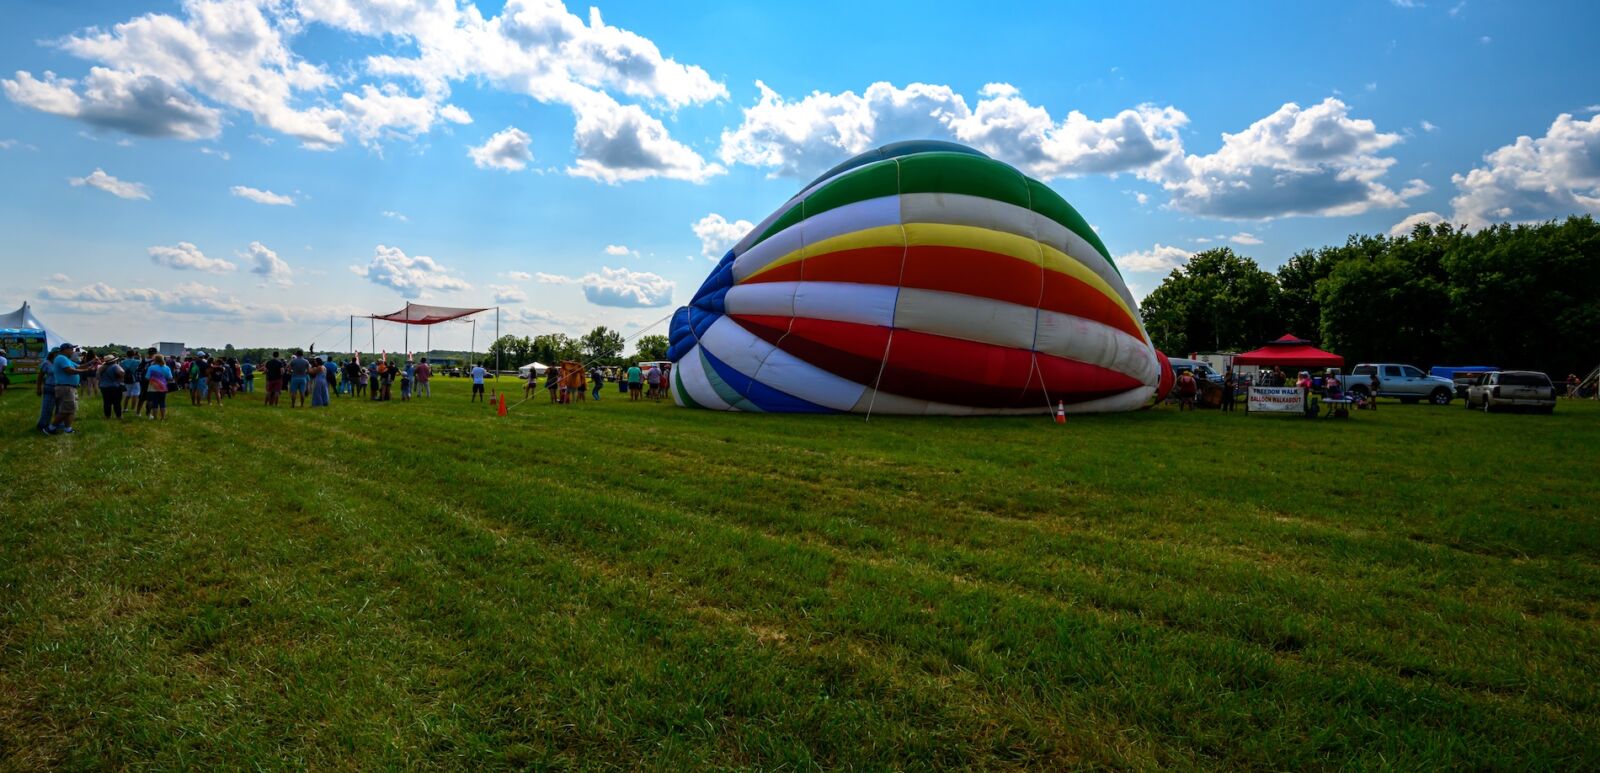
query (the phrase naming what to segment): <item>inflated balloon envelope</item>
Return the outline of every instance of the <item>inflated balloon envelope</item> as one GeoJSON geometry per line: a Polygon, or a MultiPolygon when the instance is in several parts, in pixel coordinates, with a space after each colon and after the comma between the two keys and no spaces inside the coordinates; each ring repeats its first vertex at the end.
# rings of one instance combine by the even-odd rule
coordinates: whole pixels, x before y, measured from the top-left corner
{"type": "Polygon", "coordinates": [[[1060,400],[1075,414],[1141,409],[1170,388],[1173,374],[1164,356],[1151,345],[1125,282],[1096,234],[1078,212],[1047,186],[969,147],[926,141],[894,144],[861,154],[827,172],[754,228],[722,258],[688,306],[676,310],[671,327],[672,394],[679,405],[721,410],[965,415],[1052,412],[1060,400]]]}

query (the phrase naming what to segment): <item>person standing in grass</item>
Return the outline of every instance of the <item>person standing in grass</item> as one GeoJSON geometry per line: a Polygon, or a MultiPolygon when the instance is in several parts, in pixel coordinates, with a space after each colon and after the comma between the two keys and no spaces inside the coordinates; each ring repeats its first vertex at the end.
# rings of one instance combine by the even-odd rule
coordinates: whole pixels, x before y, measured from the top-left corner
{"type": "Polygon", "coordinates": [[[476,364],[472,368],[470,372],[473,384],[471,401],[479,401],[484,399],[485,387],[485,380],[487,373],[486,369],[480,364],[476,364]]]}
{"type": "Polygon", "coordinates": [[[1176,391],[1179,401],[1179,412],[1186,410],[1195,410],[1195,401],[1198,388],[1198,384],[1191,370],[1182,370],[1176,380],[1176,391]]]}
{"type": "Polygon", "coordinates": [[[661,388],[661,368],[657,365],[650,368],[646,376],[649,389],[649,397],[652,401],[659,400],[661,388]]]}
{"type": "Polygon", "coordinates": [[[1234,405],[1237,386],[1237,379],[1231,365],[1226,368],[1223,381],[1223,386],[1221,408],[1223,411],[1230,412],[1234,411],[1234,405]]]}
{"type": "Polygon", "coordinates": [[[600,401],[604,380],[604,373],[601,368],[596,367],[591,370],[592,390],[592,398],[596,401],[600,401]]]}
{"type": "Polygon", "coordinates": [[[430,386],[431,374],[431,368],[426,357],[422,357],[415,368],[415,392],[418,397],[425,396],[431,397],[431,390],[430,386]]]}
{"type": "Polygon", "coordinates": [[[124,411],[132,411],[137,415],[139,411],[142,389],[140,369],[143,363],[136,350],[129,349],[120,363],[124,372],[124,411]]]}
{"type": "Polygon", "coordinates": [[[9,361],[2,350],[0,353],[0,396],[3,396],[10,383],[9,377],[6,371],[9,365],[9,361]]]}
{"type": "Polygon", "coordinates": [[[400,372],[401,388],[401,401],[405,402],[410,400],[414,375],[414,366],[408,362],[400,372]]]}
{"type": "Polygon", "coordinates": [[[328,407],[330,403],[330,387],[328,381],[328,369],[324,364],[321,358],[313,358],[308,369],[308,375],[312,381],[311,407],[328,407]]]}
{"type": "Polygon", "coordinates": [[[291,397],[291,407],[296,407],[297,397],[299,407],[305,407],[310,388],[310,376],[311,362],[304,357],[303,350],[295,349],[293,358],[288,362],[289,379],[289,390],[291,397]]]}
{"type": "Polygon", "coordinates": [[[269,359],[264,363],[262,368],[265,373],[265,405],[275,406],[280,404],[280,396],[283,385],[283,380],[285,365],[278,352],[274,351],[269,359]]]}
{"type": "Polygon", "coordinates": [[[52,363],[56,354],[60,352],[61,347],[57,346],[42,356],[41,363],[35,381],[36,394],[41,398],[41,410],[36,426],[37,430],[45,434],[52,434],[49,430],[55,416],[55,401],[54,380],[52,363]]]}
{"type": "Polygon", "coordinates": [[[243,392],[253,394],[256,367],[252,359],[246,357],[241,364],[241,375],[243,383],[243,392]]]}
{"type": "Polygon", "coordinates": [[[94,374],[100,363],[95,360],[81,366],[68,355],[75,349],[69,344],[63,344],[51,363],[55,397],[55,417],[50,426],[46,428],[46,434],[71,434],[75,432],[73,427],[78,407],[79,390],[82,374],[94,374]]]}
{"type": "Polygon", "coordinates": [[[173,381],[173,371],[165,362],[165,357],[157,352],[146,370],[147,381],[146,402],[149,418],[166,420],[166,398],[173,381]]]}
{"type": "Polygon", "coordinates": [[[546,368],[545,375],[545,387],[549,395],[549,402],[554,405],[557,401],[559,372],[556,366],[551,366],[546,368]]]}
{"type": "Polygon", "coordinates": [[[224,394],[228,388],[229,368],[224,358],[215,358],[209,361],[209,365],[205,371],[207,378],[206,383],[210,386],[203,400],[209,406],[214,400],[218,408],[222,407],[224,394]]]}
{"type": "Polygon", "coordinates": [[[627,382],[630,402],[640,400],[642,396],[643,381],[643,375],[641,370],[637,364],[629,367],[627,371],[627,382]]]}
{"type": "Polygon", "coordinates": [[[126,373],[119,360],[109,357],[101,364],[97,375],[103,410],[103,418],[110,419],[114,413],[116,418],[120,420],[123,416],[123,394],[125,390],[126,373]]]}

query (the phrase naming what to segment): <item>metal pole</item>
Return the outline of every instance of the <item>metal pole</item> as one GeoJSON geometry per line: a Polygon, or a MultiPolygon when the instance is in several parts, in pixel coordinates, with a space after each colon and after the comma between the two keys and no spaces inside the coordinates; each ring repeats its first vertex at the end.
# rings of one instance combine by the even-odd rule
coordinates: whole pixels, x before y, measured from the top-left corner
{"type": "Polygon", "coordinates": [[[372,345],[369,354],[377,351],[375,340],[375,319],[369,316],[369,325],[371,329],[372,341],[372,345]]]}
{"type": "Polygon", "coordinates": [[[411,319],[409,311],[411,304],[408,300],[405,307],[406,317],[404,343],[405,349],[405,353],[408,359],[410,354],[409,345],[409,328],[411,325],[411,319]]]}
{"type": "MultiPolygon", "coordinates": [[[[499,323],[500,319],[500,311],[499,307],[496,307],[496,341],[500,341],[500,327],[499,323]]],[[[502,348],[497,348],[496,355],[497,374],[501,369],[501,352],[502,348]]]]}
{"type": "MultiPolygon", "coordinates": [[[[471,352],[472,358],[475,362],[476,357],[475,340],[475,319],[471,321],[472,328],[471,329],[471,352]]],[[[476,363],[468,363],[470,365],[476,363]]]]}
{"type": "Polygon", "coordinates": [[[353,354],[354,351],[353,346],[353,315],[350,315],[349,322],[349,326],[350,330],[349,335],[349,342],[350,350],[353,354]]]}

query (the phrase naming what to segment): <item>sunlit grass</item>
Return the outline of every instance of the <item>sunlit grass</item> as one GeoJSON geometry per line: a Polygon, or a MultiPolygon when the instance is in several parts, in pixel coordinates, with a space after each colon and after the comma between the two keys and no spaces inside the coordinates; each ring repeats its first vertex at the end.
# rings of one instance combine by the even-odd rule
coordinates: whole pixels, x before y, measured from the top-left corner
{"type": "Polygon", "coordinates": [[[1592,768],[1600,764],[1600,482],[1600,405],[1562,403],[1554,416],[1495,415],[1392,403],[1344,422],[1159,410],[1118,416],[984,420],[728,415],[616,399],[563,408],[533,399],[501,419],[446,379],[431,400],[287,410],[240,397],[222,409],[176,406],[168,423],[83,421],[75,438],[31,437],[33,398],[16,390],[0,398],[0,513],[0,767],[685,767],[1328,766],[1592,768]]]}

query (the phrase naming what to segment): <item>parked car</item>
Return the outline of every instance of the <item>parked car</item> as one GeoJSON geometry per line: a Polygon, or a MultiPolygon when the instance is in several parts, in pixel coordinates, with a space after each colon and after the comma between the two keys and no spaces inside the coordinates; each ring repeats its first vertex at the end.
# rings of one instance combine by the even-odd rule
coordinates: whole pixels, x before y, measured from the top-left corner
{"type": "Polygon", "coordinates": [[[1469,388],[1466,399],[1466,407],[1470,410],[1478,406],[1487,413],[1504,408],[1525,408],[1544,413],[1553,413],[1556,403],[1556,392],[1554,386],[1546,374],[1532,371],[1499,371],[1480,375],[1477,383],[1469,388]]]}
{"type": "Polygon", "coordinates": [[[1340,376],[1346,391],[1366,397],[1377,396],[1396,398],[1405,403],[1415,403],[1425,399],[1436,405],[1447,405],[1455,395],[1455,384],[1449,379],[1431,376],[1414,366],[1402,364],[1379,363],[1356,365],[1348,376],[1340,376]],[[1379,387],[1373,390],[1374,377],[1379,387]]]}
{"type": "Polygon", "coordinates": [[[1223,381],[1223,376],[1206,363],[1202,361],[1184,358],[1168,358],[1174,374],[1186,370],[1190,370],[1199,378],[1203,378],[1217,385],[1221,385],[1223,381]]]}

